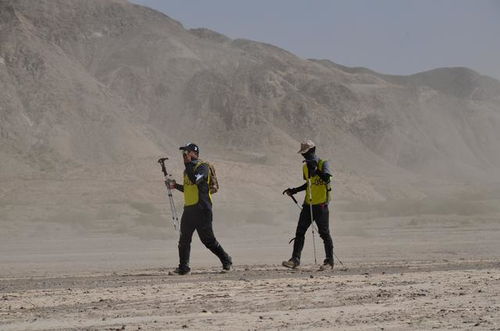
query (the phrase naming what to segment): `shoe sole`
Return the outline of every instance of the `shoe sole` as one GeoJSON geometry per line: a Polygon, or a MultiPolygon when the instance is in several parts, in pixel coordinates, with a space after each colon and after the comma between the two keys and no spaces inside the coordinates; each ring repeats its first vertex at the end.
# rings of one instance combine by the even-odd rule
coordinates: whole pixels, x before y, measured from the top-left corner
{"type": "Polygon", "coordinates": [[[283,266],[290,269],[296,269],[300,266],[299,265],[291,266],[286,264],[286,262],[283,262],[282,265],[283,266]]]}
{"type": "Polygon", "coordinates": [[[191,271],[182,274],[171,271],[167,274],[173,276],[181,276],[190,275],[191,273],[191,271]]]}
{"type": "Polygon", "coordinates": [[[318,271],[320,271],[333,270],[333,266],[320,266],[318,271]]]}

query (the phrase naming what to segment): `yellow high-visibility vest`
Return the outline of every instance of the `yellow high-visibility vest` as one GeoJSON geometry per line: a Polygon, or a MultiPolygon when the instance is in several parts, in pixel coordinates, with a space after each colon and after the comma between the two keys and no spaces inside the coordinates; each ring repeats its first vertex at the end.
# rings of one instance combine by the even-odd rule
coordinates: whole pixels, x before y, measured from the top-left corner
{"type": "MultiPolygon", "coordinates": [[[[309,171],[307,165],[308,164],[304,164],[303,169],[304,178],[308,181],[304,203],[309,204],[316,205],[330,202],[330,193],[331,189],[330,184],[323,181],[317,174],[309,179],[309,171]],[[312,199],[310,199],[310,190],[312,194],[312,199]]],[[[318,169],[322,172],[325,161],[323,160],[319,160],[318,165],[318,169]]]]}
{"type": "MultiPolygon", "coordinates": [[[[185,171],[184,173],[184,177],[183,181],[184,189],[184,199],[185,203],[184,206],[191,206],[197,204],[199,201],[199,191],[198,187],[194,182],[193,184],[187,175],[185,171]]],[[[200,165],[205,164],[201,162],[198,162],[194,168],[195,171],[200,165]]],[[[210,177],[210,172],[209,170],[208,177],[208,184],[210,184],[211,176],[210,177]]],[[[209,192],[209,196],[211,200],[211,195],[209,192]]]]}

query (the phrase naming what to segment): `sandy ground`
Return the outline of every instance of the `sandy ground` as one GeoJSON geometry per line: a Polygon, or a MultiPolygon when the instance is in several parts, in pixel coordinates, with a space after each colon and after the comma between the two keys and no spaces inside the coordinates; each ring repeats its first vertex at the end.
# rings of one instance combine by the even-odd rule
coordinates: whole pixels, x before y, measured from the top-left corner
{"type": "MultiPolygon", "coordinates": [[[[357,211],[335,208],[330,220],[337,254],[348,269],[337,266],[333,271],[319,272],[313,262],[311,233],[307,234],[303,255],[303,267],[295,272],[278,266],[281,261],[290,257],[291,247],[288,243],[295,229],[298,213],[294,205],[286,204],[256,213],[244,206],[236,213],[221,206],[216,209],[214,223],[216,236],[233,258],[236,268],[231,274],[221,274],[218,260],[203,247],[196,235],[193,239],[191,266],[194,274],[182,277],[168,275],[177,263],[176,236],[167,217],[148,205],[136,205],[143,213],[137,215],[118,205],[121,217],[104,217],[87,225],[79,216],[55,218],[51,222],[18,218],[20,208],[0,221],[0,330],[87,329],[109,330],[168,329],[243,330],[266,329],[327,329],[356,330],[457,329],[500,330],[500,216],[497,212],[479,213],[468,207],[466,212],[431,210],[425,214],[409,213],[407,204],[395,210],[387,207],[357,211]]],[[[318,262],[323,258],[321,242],[317,236],[318,262]]],[[[33,214],[32,205],[26,204],[26,214],[33,214]]],[[[12,210],[11,205],[5,204],[2,210],[12,210]]]]}
{"type": "Polygon", "coordinates": [[[238,266],[230,274],[221,274],[217,268],[200,268],[188,276],[171,276],[166,269],[133,270],[126,272],[82,274],[60,277],[2,278],[0,290],[0,330],[82,329],[130,330],[149,329],[204,329],[208,330],[231,329],[341,329],[356,330],[461,329],[500,330],[500,261],[415,262],[410,263],[364,264],[320,272],[315,265],[307,265],[296,271],[268,265],[238,266]]]}

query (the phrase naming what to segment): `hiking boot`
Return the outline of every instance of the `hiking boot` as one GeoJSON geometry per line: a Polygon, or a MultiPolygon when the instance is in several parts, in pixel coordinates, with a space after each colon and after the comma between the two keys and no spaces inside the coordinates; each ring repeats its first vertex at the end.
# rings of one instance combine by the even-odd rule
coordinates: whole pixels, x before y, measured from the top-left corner
{"type": "Polygon", "coordinates": [[[190,274],[190,268],[188,267],[180,267],[176,268],[173,272],[175,274],[182,275],[186,275],[190,274]]]}
{"type": "Polygon", "coordinates": [[[222,268],[222,272],[225,273],[231,271],[233,269],[232,264],[232,258],[228,256],[228,260],[224,262],[223,261],[222,268]]]}
{"type": "Polygon", "coordinates": [[[321,271],[329,269],[333,269],[334,265],[334,260],[332,259],[325,259],[322,266],[320,266],[319,270],[321,271]]]}
{"type": "Polygon", "coordinates": [[[299,260],[295,258],[291,258],[291,259],[287,261],[283,261],[282,264],[285,267],[293,269],[297,268],[300,264],[299,260]]]}

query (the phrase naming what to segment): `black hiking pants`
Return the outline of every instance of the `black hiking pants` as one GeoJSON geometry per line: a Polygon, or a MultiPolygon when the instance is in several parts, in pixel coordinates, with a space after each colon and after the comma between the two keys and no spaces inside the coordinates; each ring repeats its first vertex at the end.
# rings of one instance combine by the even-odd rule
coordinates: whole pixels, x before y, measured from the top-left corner
{"type": "Polygon", "coordinates": [[[212,211],[209,209],[202,209],[197,205],[185,208],[181,220],[180,238],[178,246],[179,252],[179,268],[184,269],[189,269],[189,263],[192,237],[195,230],[196,230],[202,243],[213,253],[218,257],[223,264],[230,262],[230,258],[216,239],[213,232],[212,221],[212,211]]]}
{"type": "MultiPolygon", "coordinates": [[[[323,241],[326,258],[333,262],[333,241],[329,229],[329,211],[327,203],[322,205],[312,205],[313,213],[313,218],[317,225],[319,234],[323,241]]],[[[296,231],[293,250],[292,257],[298,261],[300,261],[302,249],[304,245],[305,235],[308,229],[311,224],[310,209],[309,205],[304,204],[300,215],[296,231]]]]}

